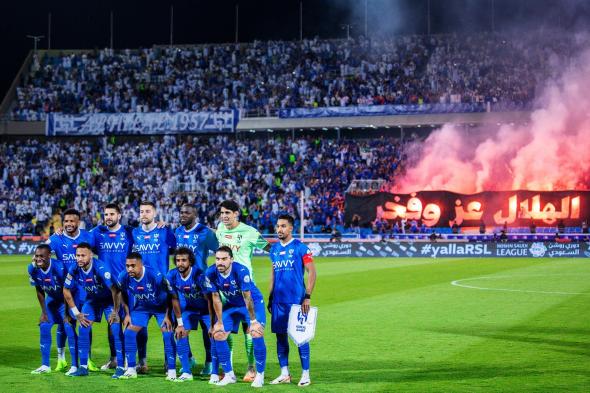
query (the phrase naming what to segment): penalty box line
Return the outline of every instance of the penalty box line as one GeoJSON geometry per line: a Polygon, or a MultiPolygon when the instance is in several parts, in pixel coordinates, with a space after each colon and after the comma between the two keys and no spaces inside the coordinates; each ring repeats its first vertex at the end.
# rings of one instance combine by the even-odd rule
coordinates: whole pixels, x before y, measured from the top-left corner
{"type": "Polygon", "coordinates": [[[525,275],[503,276],[484,276],[480,277],[455,280],[451,282],[451,285],[464,288],[471,289],[490,291],[515,292],[526,293],[552,294],[561,295],[590,295],[590,293],[571,292],[557,291],[541,291],[517,289],[503,288],[493,288],[471,285],[464,284],[461,282],[488,279],[514,278],[521,277],[537,277],[560,276],[578,276],[581,274],[554,274],[552,275],[525,275]]]}

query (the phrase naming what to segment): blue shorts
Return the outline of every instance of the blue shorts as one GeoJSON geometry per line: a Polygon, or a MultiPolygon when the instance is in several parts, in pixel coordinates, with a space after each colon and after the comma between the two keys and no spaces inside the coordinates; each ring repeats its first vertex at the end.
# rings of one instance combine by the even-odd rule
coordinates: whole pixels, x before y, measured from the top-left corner
{"type": "Polygon", "coordinates": [[[53,299],[49,297],[46,297],[45,302],[47,313],[49,323],[54,324],[62,324],[65,317],[65,305],[63,300],[59,300],[53,299]]]}
{"type": "MultiPolygon", "coordinates": [[[[229,307],[223,310],[223,320],[224,330],[227,332],[237,332],[241,321],[245,322],[250,326],[250,317],[246,306],[239,307],[229,307]]],[[[254,300],[254,308],[256,319],[264,328],[266,322],[266,312],[263,298],[258,301],[254,300]]]]}
{"type": "MultiPolygon", "coordinates": [[[[83,304],[81,312],[87,315],[87,319],[95,322],[100,323],[102,319],[102,315],[104,314],[106,320],[108,320],[109,315],[113,312],[114,308],[112,304],[104,303],[94,303],[91,301],[87,301],[83,304]]],[[[120,309],[120,316],[122,307],[120,309]]]]}
{"type": "Polygon", "coordinates": [[[138,311],[134,310],[130,311],[131,323],[132,325],[140,327],[147,327],[150,319],[152,316],[156,318],[159,328],[161,326],[165,318],[166,314],[165,312],[138,311]]]}
{"type": "Polygon", "coordinates": [[[290,310],[293,304],[287,303],[274,303],[273,301],[271,308],[272,311],[271,316],[271,333],[287,333],[290,310]]]}
{"type": "Polygon", "coordinates": [[[185,330],[197,330],[199,325],[201,325],[202,329],[206,329],[208,331],[210,327],[210,318],[209,314],[202,314],[198,312],[194,311],[187,310],[182,312],[182,317],[185,330]]]}

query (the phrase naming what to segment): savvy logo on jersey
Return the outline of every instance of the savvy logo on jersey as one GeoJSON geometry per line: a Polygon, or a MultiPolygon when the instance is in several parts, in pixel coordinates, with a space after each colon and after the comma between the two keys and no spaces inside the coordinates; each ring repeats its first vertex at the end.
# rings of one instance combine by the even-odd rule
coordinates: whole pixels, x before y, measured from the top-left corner
{"type": "Polygon", "coordinates": [[[105,288],[102,284],[98,283],[97,283],[93,285],[84,285],[84,288],[86,292],[95,293],[97,293],[105,289],[105,288]]]}
{"type": "Polygon", "coordinates": [[[115,243],[100,243],[99,245],[101,250],[104,251],[117,251],[121,250],[121,251],[125,250],[125,248],[126,244],[122,242],[119,242],[115,243]]]}
{"type": "Polygon", "coordinates": [[[59,285],[48,285],[44,284],[40,286],[41,289],[47,293],[50,292],[56,292],[62,289],[63,288],[59,285]]]}
{"type": "Polygon", "coordinates": [[[240,292],[240,290],[238,289],[236,289],[231,291],[229,290],[223,290],[219,291],[225,296],[228,297],[232,297],[237,296],[240,292]]]}
{"type": "Polygon", "coordinates": [[[291,259],[288,259],[284,260],[275,261],[271,264],[273,265],[273,269],[277,270],[278,269],[291,267],[292,268],[295,262],[295,260],[291,259]]]}
{"type": "Polygon", "coordinates": [[[63,262],[74,262],[76,261],[76,257],[75,254],[71,254],[71,253],[69,254],[63,254],[62,258],[63,262]]]}
{"type": "MultiPolygon", "coordinates": [[[[149,293],[135,293],[134,295],[134,299],[138,301],[155,301],[156,299],[156,294],[155,292],[151,292],[149,293]]],[[[136,288],[139,289],[140,287],[136,288]]]]}
{"type": "Polygon", "coordinates": [[[193,253],[196,253],[198,247],[195,245],[188,244],[182,243],[177,243],[177,248],[184,247],[191,249],[192,252],[193,250],[193,253]]]}
{"type": "Polygon", "coordinates": [[[134,245],[134,250],[141,253],[146,252],[150,253],[159,252],[160,248],[160,244],[158,243],[156,244],[138,244],[134,245]]]}

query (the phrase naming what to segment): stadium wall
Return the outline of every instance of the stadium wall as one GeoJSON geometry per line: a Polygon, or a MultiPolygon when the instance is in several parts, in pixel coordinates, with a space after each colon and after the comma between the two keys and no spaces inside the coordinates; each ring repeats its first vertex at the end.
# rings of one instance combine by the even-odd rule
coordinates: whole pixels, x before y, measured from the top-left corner
{"type": "MultiPolygon", "coordinates": [[[[356,128],[368,128],[405,127],[412,128],[420,126],[438,126],[449,123],[475,125],[505,123],[523,123],[529,120],[530,112],[491,112],[489,113],[454,113],[419,115],[366,116],[358,117],[313,118],[281,119],[277,117],[241,118],[236,127],[237,132],[257,131],[270,129],[274,130],[349,127],[356,128]]],[[[35,121],[27,122],[6,120],[0,128],[0,134],[9,135],[46,135],[46,121],[35,121]]]]}
{"type": "MultiPolygon", "coordinates": [[[[481,243],[447,242],[344,242],[322,243],[313,242],[307,243],[314,255],[320,257],[381,257],[385,258],[400,257],[436,258],[453,257],[462,257],[477,258],[481,257],[502,258],[526,257],[541,258],[553,258],[557,257],[572,258],[590,258],[590,242],[561,243],[557,242],[489,242],[481,243]]],[[[0,242],[0,255],[32,255],[39,242],[7,240],[0,242]]],[[[256,250],[255,255],[261,256],[266,254],[256,250]]]]}

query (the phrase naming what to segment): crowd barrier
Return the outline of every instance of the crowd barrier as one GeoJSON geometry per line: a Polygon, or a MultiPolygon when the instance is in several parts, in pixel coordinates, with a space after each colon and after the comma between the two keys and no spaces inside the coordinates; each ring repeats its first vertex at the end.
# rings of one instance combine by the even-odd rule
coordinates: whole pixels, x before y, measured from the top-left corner
{"type": "MultiPolygon", "coordinates": [[[[590,258],[590,242],[573,242],[569,243],[549,242],[483,242],[479,243],[467,242],[404,242],[384,241],[382,242],[311,242],[307,243],[314,256],[325,257],[423,257],[437,258],[446,257],[531,257],[535,258],[550,257],[573,257],[590,258]]],[[[30,241],[20,241],[6,240],[0,242],[0,255],[33,255],[35,247],[41,243],[30,241]]],[[[265,253],[258,251],[254,255],[265,255],[265,253]]]]}

